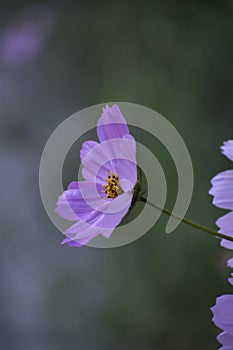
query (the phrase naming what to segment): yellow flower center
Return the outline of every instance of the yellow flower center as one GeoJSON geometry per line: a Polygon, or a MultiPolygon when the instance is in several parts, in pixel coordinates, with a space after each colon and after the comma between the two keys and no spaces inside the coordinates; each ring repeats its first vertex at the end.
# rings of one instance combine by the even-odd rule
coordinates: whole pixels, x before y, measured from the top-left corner
{"type": "Polygon", "coordinates": [[[104,199],[115,198],[120,194],[123,192],[120,186],[119,181],[118,175],[110,171],[111,172],[106,172],[107,178],[104,178],[104,182],[105,180],[107,184],[103,184],[101,185],[105,188],[101,191],[104,193],[106,193],[106,196],[102,198],[104,199]]]}

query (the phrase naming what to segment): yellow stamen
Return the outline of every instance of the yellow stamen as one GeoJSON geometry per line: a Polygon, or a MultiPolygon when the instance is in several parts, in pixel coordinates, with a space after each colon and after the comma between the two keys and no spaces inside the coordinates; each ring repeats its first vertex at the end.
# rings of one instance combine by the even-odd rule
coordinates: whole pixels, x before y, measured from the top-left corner
{"type": "Polygon", "coordinates": [[[104,178],[104,182],[105,181],[108,183],[106,184],[102,184],[102,186],[106,189],[102,191],[100,192],[104,192],[108,195],[102,198],[104,199],[115,198],[120,194],[123,192],[120,186],[118,176],[117,174],[113,173],[113,171],[109,171],[111,172],[106,172],[106,176],[107,174],[108,178],[104,178]]]}

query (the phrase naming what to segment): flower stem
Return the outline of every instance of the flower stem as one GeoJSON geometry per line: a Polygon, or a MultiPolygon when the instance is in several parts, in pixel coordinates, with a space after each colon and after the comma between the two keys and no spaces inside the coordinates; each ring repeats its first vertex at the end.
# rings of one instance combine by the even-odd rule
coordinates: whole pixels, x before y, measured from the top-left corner
{"type": "Polygon", "coordinates": [[[224,239],[233,242],[233,237],[228,236],[224,234],[220,233],[201,225],[192,221],[188,219],[179,217],[178,215],[174,214],[170,211],[164,208],[162,208],[157,205],[153,203],[152,203],[145,198],[143,197],[142,196],[139,200],[145,203],[146,203],[152,207],[159,210],[163,213],[174,218],[179,220],[187,224],[200,230],[204,232],[212,235],[216,237],[216,236],[222,239],[224,239]]]}

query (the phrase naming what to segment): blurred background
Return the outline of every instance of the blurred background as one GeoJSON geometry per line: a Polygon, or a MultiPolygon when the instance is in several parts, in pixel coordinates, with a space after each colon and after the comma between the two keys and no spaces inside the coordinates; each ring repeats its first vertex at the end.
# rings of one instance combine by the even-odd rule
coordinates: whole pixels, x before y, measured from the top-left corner
{"type": "MultiPolygon", "coordinates": [[[[231,254],[220,247],[217,240],[182,224],[170,235],[164,234],[167,218],[163,216],[147,234],[132,244],[115,249],[73,248],[61,246],[62,235],[49,220],[41,202],[38,183],[39,162],[45,143],[55,128],[66,118],[80,109],[103,102],[122,101],[145,105],[164,115],[177,129],[186,143],[193,161],[195,180],[193,198],[186,217],[215,229],[215,219],[224,212],[213,207],[208,193],[211,177],[219,171],[232,167],[231,163],[220,154],[219,148],[223,141],[232,138],[233,88],[233,2],[229,0],[215,1],[107,1],[21,1],[2,2],[0,14],[0,119],[1,203],[0,288],[0,349],[7,350],[99,350],[112,349],[159,350],[216,349],[218,345],[215,339],[218,331],[211,322],[212,315],[209,309],[214,303],[217,295],[233,292],[226,282],[230,272],[224,265],[231,254]]],[[[177,179],[174,165],[162,146],[145,134],[136,130],[135,135],[140,142],[151,148],[161,162],[167,177],[168,187],[167,207],[172,209],[177,191],[177,179]]],[[[66,186],[72,179],[74,164],[66,169],[66,186]]]]}

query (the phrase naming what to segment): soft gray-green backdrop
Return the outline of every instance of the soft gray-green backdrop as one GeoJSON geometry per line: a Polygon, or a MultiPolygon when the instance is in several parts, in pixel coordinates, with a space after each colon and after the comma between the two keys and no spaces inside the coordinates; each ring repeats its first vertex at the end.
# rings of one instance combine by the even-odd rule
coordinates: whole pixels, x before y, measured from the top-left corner
{"type": "MultiPolygon", "coordinates": [[[[167,218],[162,217],[153,229],[139,240],[127,246],[105,250],[86,247],[78,249],[61,246],[62,236],[50,222],[41,203],[38,184],[39,161],[44,145],[51,133],[66,117],[83,108],[106,101],[125,101],[144,105],[154,109],[166,117],[178,130],[186,143],[193,161],[195,180],[194,194],[187,216],[214,229],[214,220],[224,212],[213,207],[208,193],[211,177],[219,171],[230,168],[231,164],[218,152],[222,141],[232,138],[233,88],[233,2],[229,0],[215,1],[89,1],[14,1],[2,4],[0,14],[0,118],[1,202],[0,293],[0,348],[6,350],[103,350],[107,349],[138,350],[210,350],[218,347],[215,337],[218,331],[211,322],[210,307],[214,304],[216,295],[232,291],[226,280],[230,272],[224,265],[231,253],[220,248],[218,240],[181,224],[171,235],[164,234],[167,218]]],[[[176,198],[177,182],[175,167],[163,146],[143,131],[131,129],[136,138],[153,150],[163,166],[168,182],[167,208],[172,207],[176,198]]],[[[83,138],[67,159],[64,170],[64,187],[73,179],[83,138]]]]}

